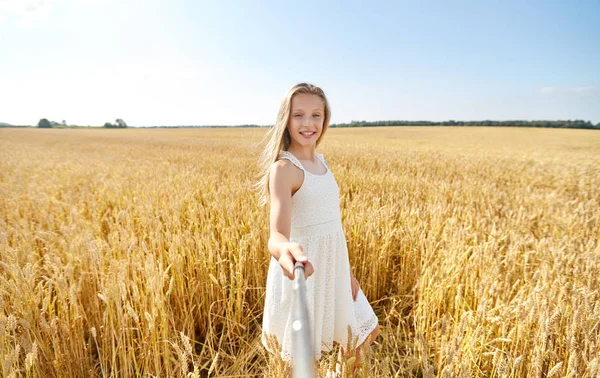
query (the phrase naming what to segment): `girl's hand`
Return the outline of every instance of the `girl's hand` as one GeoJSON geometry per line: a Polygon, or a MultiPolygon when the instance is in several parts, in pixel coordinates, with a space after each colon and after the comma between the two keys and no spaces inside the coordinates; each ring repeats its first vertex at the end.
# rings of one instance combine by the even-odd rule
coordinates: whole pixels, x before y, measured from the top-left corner
{"type": "Polygon", "coordinates": [[[298,243],[290,242],[286,242],[281,245],[280,250],[280,256],[278,261],[285,276],[292,280],[294,279],[294,270],[295,262],[299,262],[304,264],[305,275],[306,279],[314,273],[314,269],[312,265],[308,260],[301,247],[298,243]]]}
{"type": "Polygon", "coordinates": [[[353,300],[356,301],[360,287],[358,280],[351,274],[351,284],[353,300]]]}

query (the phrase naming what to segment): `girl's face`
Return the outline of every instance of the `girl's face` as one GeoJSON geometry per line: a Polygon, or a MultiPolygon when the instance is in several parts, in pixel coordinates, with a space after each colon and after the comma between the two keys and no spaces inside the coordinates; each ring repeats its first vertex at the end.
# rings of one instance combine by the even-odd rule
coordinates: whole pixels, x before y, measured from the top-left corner
{"type": "Polygon", "coordinates": [[[312,94],[307,94],[301,93],[296,95],[292,98],[291,107],[291,111],[288,124],[288,128],[291,138],[291,144],[306,147],[315,145],[322,132],[325,114],[323,102],[319,96],[312,94]]]}

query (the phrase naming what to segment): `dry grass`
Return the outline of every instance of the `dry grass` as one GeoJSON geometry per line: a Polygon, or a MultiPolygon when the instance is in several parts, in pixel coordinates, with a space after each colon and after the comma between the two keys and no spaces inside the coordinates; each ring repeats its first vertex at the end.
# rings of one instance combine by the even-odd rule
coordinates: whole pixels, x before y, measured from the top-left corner
{"type": "MultiPolygon", "coordinates": [[[[287,367],[265,354],[259,340],[267,262],[267,213],[249,190],[256,174],[256,145],[264,131],[255,129],[216,130],[30,130],[0,129],[0,373],[5,377],[254,376],[279,376],[287,367]]],[[[478,128],[369,128],[330,130],[321,151],[327,156],[341,188],[343,219],[354,272],[380,318],[381,335],[369,353],[370,358],[359,375],[389,377],[597,377],[600,372],[600,132],[581,130],[478,128]]],[[[334,353],[321,360],[321,372],[335,362],[334,353]]]]}

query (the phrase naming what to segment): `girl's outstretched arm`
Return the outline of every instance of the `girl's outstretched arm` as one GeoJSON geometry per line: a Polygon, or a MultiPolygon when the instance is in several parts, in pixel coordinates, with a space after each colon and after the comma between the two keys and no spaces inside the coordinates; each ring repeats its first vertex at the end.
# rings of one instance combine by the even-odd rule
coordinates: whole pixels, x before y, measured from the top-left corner
{"type": "Polygon", "coordinates": [[[298,243],[294,243],[289,241],[291,225],[292,193],[300,177],[300,184],[301,186],[302,180],[292,163],[286,160],[281,160],[272,164],[270,169],[269,184],[270,210],[270,235],[268,243],[268,248],[271,254],[279,263],[282,268],[284,275],[290,279],[294,279],[294,268],[295,262],[302,262],[305,266],[305,276],[308,278],[314,271],[312,265],[298,243]]]}

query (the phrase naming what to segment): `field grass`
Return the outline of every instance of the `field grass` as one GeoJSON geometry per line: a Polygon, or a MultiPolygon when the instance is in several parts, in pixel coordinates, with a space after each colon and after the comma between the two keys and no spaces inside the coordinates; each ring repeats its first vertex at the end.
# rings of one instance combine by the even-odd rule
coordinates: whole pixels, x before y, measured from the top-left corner
{"type": "MultiPolygon", "coordinates": [[[[260,329],[268,260],[268,218],[251,189],[257,173],[256,162],[264,129],[174,129],[78,130],[0,129],[0,372],[3,377],[90,377],[277,376],[283,374],[281,362],[267,355],[260,344],[260,329]]],[[[359,377],[597,377],[600,373],[600,140],[599,131],[511,128],[397,128],[330,129],[320,150],[326,156],[340,186],[343,219],[353,271],[380,318],[381,332],[359,377]]],[[[321,361],[321,372],[335,359],[332,354],[321,361]]]]}

